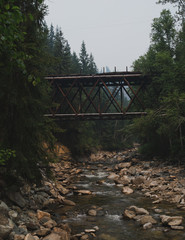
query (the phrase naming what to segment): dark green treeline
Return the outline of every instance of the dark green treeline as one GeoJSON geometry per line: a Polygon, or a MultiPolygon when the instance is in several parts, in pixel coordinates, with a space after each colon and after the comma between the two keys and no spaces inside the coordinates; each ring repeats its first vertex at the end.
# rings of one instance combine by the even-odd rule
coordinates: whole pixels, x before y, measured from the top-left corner
{"type": "Polygon", "coordinates": [[[145,104],[148,109],[148,117],[136,120],[130,129],[135,134],[137,133],[138,138],[142,144],[141,151],[146,154],[151,156],[156,155],[173,159],[185,160],[185,2],[177,0],[162,0],[158,3],[173,3],[177,8],[177,12],[175,16],[172,15],[169,10],[163,10],[159,18],[154,19],[152,26],[151,37],[151,44],[146,54],[133,63],[134,70],[138,70],[152,76],[152,82],[148,89],[148,91],[143,98],[145,104]]]}

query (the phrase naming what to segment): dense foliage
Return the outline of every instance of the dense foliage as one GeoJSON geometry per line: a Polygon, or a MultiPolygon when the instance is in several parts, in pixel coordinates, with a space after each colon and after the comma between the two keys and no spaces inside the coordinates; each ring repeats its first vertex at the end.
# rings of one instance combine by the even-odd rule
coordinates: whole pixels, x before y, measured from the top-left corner
{"type": "Polygon", "coordinates": [[[173,17],[169,10],[163,10],[159,18],[154,19],[152,26],[151,39],[151,44],[146,54],[134,62],[133,66],[135,70],[139,70],[147,74],[152,76],[152,82],[148,89],[148,91],[143,98],[144,102],[148,109],[148,117],[136,120],[135,122],[131,127],[134,133],[137,133],[142,144],[141,150],[144,154],[157,155],[171,157],[175,156],[184,158],[185,154],[185,74],[185,6],[184,1],[163,0],[158,3],[176,3],[178,8],[177,12],[177,16],[173,17]]]}
{"type": "Polygon", "coordinates": [[[27,1],[21,0],[17,1],[13,0],[6,1],[2,0],[0,4],[0,70],[1,74],[0,79],[0,109],[1,113],[0,124],[0,151],[1,155],[0,162],[6,164],[7,174],[19,175],[30,180],[35,180],[40,178],[40,172],[37,166],[41,163],[47,165],[48,161],[46,150],[43,145],[44,142],[52,142],[53,137],[50,126],[47,122],[48,121],[44,116],[45,109],[49,106],[48,91],[48,87],[46,82],[42,80],[43,72],[44,38],[43,21],[46,11],[46,7],[43,0],[31,0],[27,1]]]}

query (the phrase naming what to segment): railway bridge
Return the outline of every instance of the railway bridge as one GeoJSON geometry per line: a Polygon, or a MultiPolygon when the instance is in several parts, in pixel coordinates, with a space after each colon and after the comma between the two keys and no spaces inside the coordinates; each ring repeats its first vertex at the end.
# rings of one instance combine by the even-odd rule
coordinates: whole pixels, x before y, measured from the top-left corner
{"type": "Polygon", "coordinates": [[[149,77],[139,72],[126,72],[115,72],[90,75],[79,75],[57,76],[49,76],[44,79],[49,81],[52,86],[52,97],[53,105],[49,112],[44,116],[59,118],[63,120],[118,120],[131,118],[146,115],[145,108],[140,97],[145,90],[150,81],[149,77]]]}

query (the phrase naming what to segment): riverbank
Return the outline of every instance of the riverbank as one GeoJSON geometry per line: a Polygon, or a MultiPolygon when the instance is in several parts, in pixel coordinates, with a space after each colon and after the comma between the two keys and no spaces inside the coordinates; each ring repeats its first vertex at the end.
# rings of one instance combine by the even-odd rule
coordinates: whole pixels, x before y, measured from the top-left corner
{"type": "MultiPolygon", "coordinates": [[[[32,186],[26,184],[16,191],[13,191],[13,187],[6,192],[3,200],[0,204],[0,239],[27,240],[36,240],[40,239],[47,240],[91,239],[96,237],[99,227],[95,226],[91,229],[85,229],[81,232],[73,234],[71,227],[67,222],[68,215],[64,212],[75,208],[76,202],[70,200],[70,196],[74,194],[78,196],[84,195],[89,196],[95,194],[89,189],[79,189],[76,185],[79,180],[83,177],[82,169],[89,169],[93,172],[90,168],[92,164],[97,165],[105,170],[108,176],[105,178],[109,181],[112,181],[123,195],[123,197],[137,193],[142,193],[147,199],[151,199],[150,205],[159,217],[153,220],[153,216],[149,217],[148,209],[143,209],[144,213],[138,213],[138,206],[130,206],[126,209],[122,209],[123,215],[130,221],[139,222],[144,229],[152,229],[159,221],[161,225],[161,231],[170,231],[170,229],[174,229],[183,231],[184,227],[183,219],[185,214],[185,188],[184,169],[180,167],[168,166],[164,163],[160,163],[154,159],[151,161],[143,161],[137,151],[137,147],[129,150],[120,152],[100,152],[96,154],[92,154],[89,159],[83,159],[78,163],[74,163],[68,158],[63,159],[58,163],[51,164],[52,169],[55,179],[53,180],[48,180],[43,173],[42,187],[32,186]],[[165,213],[158,206],[164,202],[168,202],[178,209],[178,218],[172,215],[167,215],[167,210],[165,213]],[[62,216],[56,214],[57,207],[63,212],[62,216]],[[107,161],[111,164],[106,166],[107,161]]],[[[95,217],[98,212],[102,212],[101,207],[95,206],[86,213],[95,217]]],[[[103,184],[104,179],[100,179],[96,184],[103,184]]]]}

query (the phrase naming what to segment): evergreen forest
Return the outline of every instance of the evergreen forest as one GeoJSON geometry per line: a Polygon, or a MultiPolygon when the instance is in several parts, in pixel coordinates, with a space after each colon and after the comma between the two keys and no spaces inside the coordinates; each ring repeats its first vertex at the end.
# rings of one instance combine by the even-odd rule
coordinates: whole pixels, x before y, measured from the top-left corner
{"type": "Polygon", "coordinates": [[[0,113],[0,163],[2,172],[8,179],[19,176],[31,181],[38,181],[41,177],[39,167],[45,167],[46,169],[53,157],[52,153],[55,143],[59,142],[69,147],[74,158],[100,150],[116,151],[131,146],[133,142],[141,143],[140,152],[147,156],[158,156],[164,159],[172,159],[179,162],[185,160],[185,2],[180,0],[159,0],[159,4],[171,3],[176,6],[177,11],[174,16],[167,10],[163,10],[159,18],[154,19],[151,28],[151,43],[147,52],[133,63],[133,71],[139,71],[152,77],[152,81],[142,99],[147,109],[147,116],[131,121],[116,121],[56,122],[43,116],[52,105],[51,94],[51,85],[44,79],[45,75],[94,74],[99,72],[92,53],[88,53],[84,40],[81,45],[80,53],[71,52],[70,44],[59,26],[47,26],[45,19],[48,10],[44,0],[0,0],[0,7],[0,113]]]}

